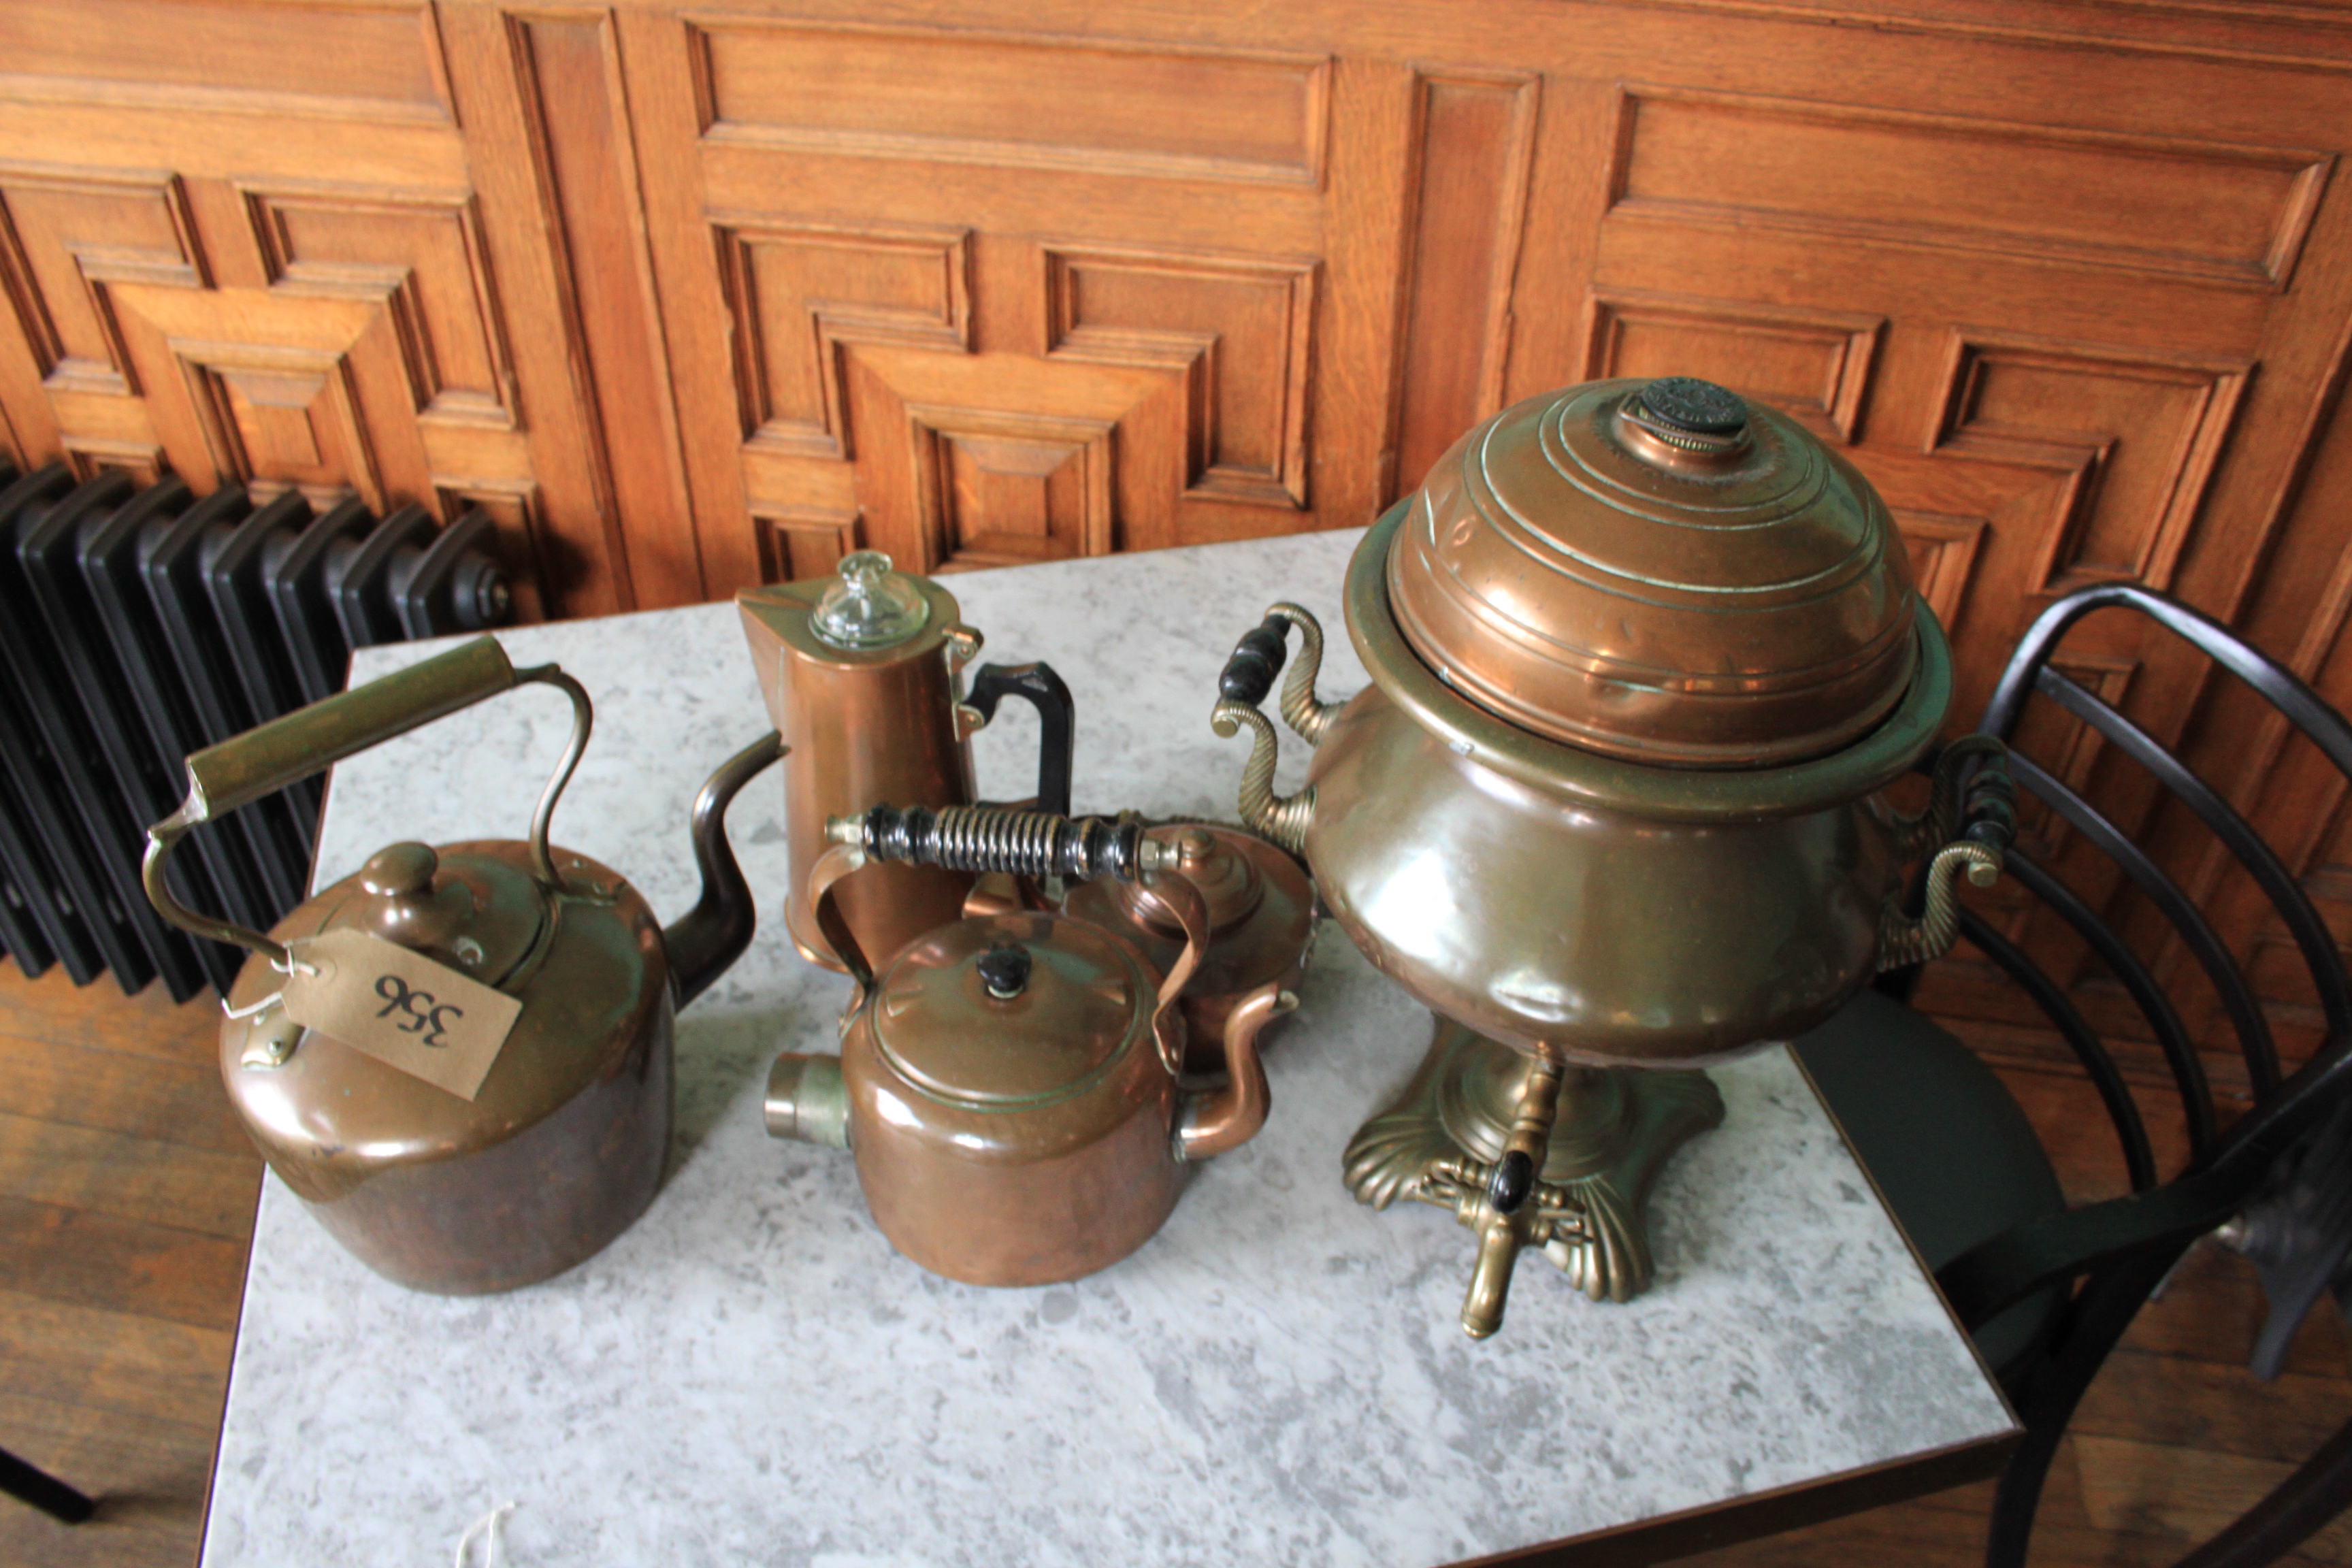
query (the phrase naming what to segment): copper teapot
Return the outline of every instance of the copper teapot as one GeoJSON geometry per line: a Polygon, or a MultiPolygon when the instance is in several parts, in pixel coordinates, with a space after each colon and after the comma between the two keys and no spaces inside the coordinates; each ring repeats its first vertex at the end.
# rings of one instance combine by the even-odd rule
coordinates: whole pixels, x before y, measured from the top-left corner
{"type": "Polygon", "coordinates": [[[497,641],[487,637],[286,716],[187,758],[190,791],[180,811],[150,829],[144,883],[154,908],[184,930],[252,951],[224,1004],[219,1067],[234,1106],[267,1162],[334,1237],[382,1276],[414,1289],[456,1295],[504,1290],[547,1279],[596,1253],[645,1211],[663,1178],[672,1120],[674,1016],[744,952],[754,929],[754,902],[725,839],[724,811],[740,788],[782,755],[780,737],[770,733],[720,766],[697,798],[690,826],[703,890],[692,911],[663,929],[642,894],[607,867],[549,844],[551,815],[585,748],[593,718],[585,690],[554,665],[516,670],[497,641]],[[574,731],[522,842],[395,843],[294,910],[267,935],[184,908],[167,885],[170,853],[189,830],[379,742],[527,682],[561,689],[573,702],[574,731]],[[469,1013],[511,1015],[502,1039],[464,1036],[469,1013]],[[466,1047],[488,1049],[469,1092],[459,1065],[466,1047]],[[349,1018],[342,1037],[297,1017],[349,1018]]]}
{"type": "Polygon", "coordinates": [[[1024,1287],[1074,1279],[1109,1266],[1150,1240],[1169,1216],[1193,1163],[1246,1142],[1262,1126],[1271,1101],[1255,1040],[1265,1023],[1297,1005],[1279,979],[1259,985],[1228,1007],[1221,1029],[1224,1081],[1211,1092],[1180,1088],[1186,1027],[1177,1003],[1210,941],[1208,903],[1182,869],[1206,852],[1202,830],[971,808],[878,808],[829,822],[830,849],[807,888],[812,911],[858,983],[837,1058],[784,1054],[772,1071],[766,1113],[772,1133],[852,1150],[869,1209],[894,1246],[927,1269],[972,1285],[1024,1287]],[[916,939],[875,973],[835,896],[844,879],[872,860],[1131,885],[1146,873],[1182,932],[1181,949],[1163,971],[1111,929],[1068,914],[1029,909],[963,917],[916,939]]]}

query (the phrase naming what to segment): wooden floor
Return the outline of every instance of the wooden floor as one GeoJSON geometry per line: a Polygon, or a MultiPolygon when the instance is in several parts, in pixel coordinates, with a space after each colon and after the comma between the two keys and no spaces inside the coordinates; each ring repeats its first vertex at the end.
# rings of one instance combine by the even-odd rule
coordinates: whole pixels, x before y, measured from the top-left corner
{"type": "MultiPolygon", "coordinates": [[[[192,1563],[227,1369],[260,1167],[228,1112],[213,1062],[217,1015],[208,1000],[175,1009],[150,995],[126,1000],[107,983],[78,991],[58,973],[31,983],[0,961],[0,1445],[102,1498],[99,1520],[73,1530],[0,1500],[0,1563],[17,1568],[192,1563]]],[[[2284,1377],[2263,1386],[2242,1370],[2263,1306],[2247,1268],[2210,1247],[2196,1253],[2166,1297],[2144,1314],[2078,1416],[2041,1514],[2034,1562],[2046,1564],[2166,1564],[2259,1496],[2352,1415],[2352,1365],[2342,1320],[2326,1310],[2305,1325],[2284,1377]]],[[[1767,1564],[1831,1568],[1958,1568],[1979,1560],[1990,1488],[1979,1486],[1689,1561],[1714,1568],[1767,1564]]],[[[2118,1184],[2110,1134],[2087,1089],[2021,1059],[2001,1064],[2080,1198],[2109,1194],[2118,1184]]],[[[2352,1563],[2352,1524],[2340,1521],[2293,1562],[2352,1563]]]]}

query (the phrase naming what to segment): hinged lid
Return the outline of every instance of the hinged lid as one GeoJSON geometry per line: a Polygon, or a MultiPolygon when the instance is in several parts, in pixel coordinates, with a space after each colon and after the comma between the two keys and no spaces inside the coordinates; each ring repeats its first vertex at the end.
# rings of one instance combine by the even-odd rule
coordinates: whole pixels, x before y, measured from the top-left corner
{"type": "Polygon", "coordinates": [[[1535,733],[1618,757],[1656,764],[1727,768],[1775,766],[1837,751],[1874,727],[1902,698],[1917,661],[1915,595],[1906,557],[1882,500],[1860,475],[1792,420],[1704,381],[1678,377],[1590,383],[1514,405],[1472,430],[1443,456],[1423,482],[1387,564],[1391,608],[1414,652],[1470,700],[1535,733]]]}
{"type": "Polygon", "coordinates": [[[884,1058],[908,1080],[936,1097],[1007,1109],[1048,1103],[1078,1094],[1099,1081],[1134,1041],[1150,1037],[1155,984],[1136,956],[1114,938],[1084,921],[1044,912],[968,918],[939,929],[906,948],[878,979],[871,1006],[875,1037],[884,1058]]]}
{"type": "Polygon", "coordinates": [[[541,937],[549,914],[548,893],[533,878],[521,844],[438,851],[419,842],[392,844],[369,859],[359,873],[334,885],[295,911],[294,920],[315,932],[357,928],[430,956],[487,984],[499,986],[512,977],[541,937]]]}

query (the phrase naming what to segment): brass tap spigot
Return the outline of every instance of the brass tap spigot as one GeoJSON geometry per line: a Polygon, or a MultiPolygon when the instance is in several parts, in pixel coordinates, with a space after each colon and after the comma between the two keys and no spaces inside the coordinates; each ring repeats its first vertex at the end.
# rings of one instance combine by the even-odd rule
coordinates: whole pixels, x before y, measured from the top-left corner
{"type": "Polygon", "coordinates": [[[1489,1337],[1500,1329],[1517,1259],[1524,1247],[1546,1245],[1570,1210],[1568,1195],[1559,1189],[1545,1190],[1540,1179],[1558,1109],[1564,1071],[1559,1063],[1538,1058],[1529,1070],[1505,1146],[1481,1189],[1463,1181],[1464,1204],[1458,1216],[1480,1235],[1479,1250],[1460,1318],[1465,1330],[1474,1340],[1489,1337]]]}

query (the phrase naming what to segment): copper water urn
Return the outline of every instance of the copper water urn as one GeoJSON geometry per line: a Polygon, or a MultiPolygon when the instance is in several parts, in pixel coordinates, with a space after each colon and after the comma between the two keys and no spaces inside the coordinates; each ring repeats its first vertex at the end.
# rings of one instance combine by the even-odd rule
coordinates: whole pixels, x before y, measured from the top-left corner
{"type": "Polygon", "coordinates": [[[1334,919],[1371,959],[1441,1016],[1423,1073],[1350,1144],[1347,1176],[1365,1202],[1411,1196],[1451,1208],[1483,1238],[1464,1324],[1475,1335],[1498,1327],[1513,1256],[1538,1246],[1592,1295],[1623,1299],[1650,1275],[1642,1210],[1654,1173],[1679,1142],[1720,1120],[1720,1101],[1701,1073],[1611,1070],[1694,1065],[1788,1038],[1824,1018],[1882,967],[1924,958],[1951,940],[1953,878],[1995,874],[2008,819],[1998,746],[1972,741],[1949,747],[1927,813],[1900,815],[1883,793],[1929,751],[1950,698],[1950,658],[1941,627],[1917,594],[1886,508],[1864,479],[1792,420],[1702,381],[1591,383],[1512,406],[1465,435],[1368,534],[1347,574],[1346,624],[1374,684],[1342,705],[1314,695],[1322,634],[1307,611],[1280,603],[1234,652],[1213,717],[1220,732],[1255,731],[1241,801],[1249,823],[1305,857],[1334,919]],[[1276,735],[1257,708],[1280,671],[1290,628],[1305,644],[1278,700],[1284,721],[1317,748],[1307,788],[1286,798],[1271,792],[1276,735]],[[1903,910],[1908,868],[1955,830],[1969,766],[1981,828],[1936,855],[1921,918],[1903,910]]]}

